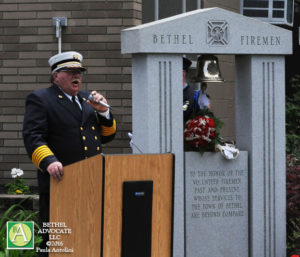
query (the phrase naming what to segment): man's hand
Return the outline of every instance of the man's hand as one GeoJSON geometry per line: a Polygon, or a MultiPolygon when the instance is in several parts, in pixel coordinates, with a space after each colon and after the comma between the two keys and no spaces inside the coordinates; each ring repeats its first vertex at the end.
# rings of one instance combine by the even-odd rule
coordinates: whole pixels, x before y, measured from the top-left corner
{"type": "Polygon", "coordinates": [[[60,181],[62,179],[63,173],[63,167],[62,163],[61,163],[57,161],[55,162],[54,162],[49,165],[48,164],[47,170],[50,175],[51,176],[57,180],[60,181]]]}
{"type": "Polygon", "coordinates": [[[107,103],[107,100],[104,98],[105,97],[96,91],[92,91],[91,94],[93,95],[94,99],[94,101],[90,101],[90,100],[87,101],[94,109],[100,112],[105,112],[109,109],[104,106],[100,104],[99,105],[99,101],[101,101],[105,103],[107,103]]]}

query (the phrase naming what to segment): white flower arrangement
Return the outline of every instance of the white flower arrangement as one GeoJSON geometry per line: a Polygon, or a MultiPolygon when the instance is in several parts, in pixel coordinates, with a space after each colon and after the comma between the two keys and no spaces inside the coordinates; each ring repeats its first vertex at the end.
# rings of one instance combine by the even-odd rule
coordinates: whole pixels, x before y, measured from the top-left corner
{"type": "Polygon", "coordinates": [[[22,176],[24,173],[25,172],[21,169],[17,168],[12,168],[11,173],[12,178],[16,178],[22,176]]]}
{"type": "Polygon", "coordinates": [[[8,183],[4,186],[8,188],[8,194],[31,194],[30,189],[28,185],[26,185],[24,179],[20,178],[23,174],[24,176],[24,172],[22,169],[16,168],[12,168],[11,171],[11,175],[14,180],[13,181],[13,182],[8,183]]]}

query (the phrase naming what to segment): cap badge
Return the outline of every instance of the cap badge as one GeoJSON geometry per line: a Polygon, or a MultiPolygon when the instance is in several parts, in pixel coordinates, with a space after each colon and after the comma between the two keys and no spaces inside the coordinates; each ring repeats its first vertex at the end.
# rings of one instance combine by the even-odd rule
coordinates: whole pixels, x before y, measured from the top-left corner
{"type": "Polygon", "coordinates": [[[79,54],[73,54],[73,58],[77,60],[79,58],[78,55],[79,54]]]}

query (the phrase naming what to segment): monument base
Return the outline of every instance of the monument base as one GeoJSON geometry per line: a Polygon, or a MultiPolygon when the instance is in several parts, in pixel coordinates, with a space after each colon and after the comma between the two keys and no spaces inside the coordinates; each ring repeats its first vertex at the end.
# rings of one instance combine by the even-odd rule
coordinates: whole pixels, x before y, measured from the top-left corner
{"type": "Polygon", "coordinates": [[[242,151],[236,160],[226,160],[218,153],[213,153],[207,152],[202,155],[197,152],[185,152],[185,211],[186,231],[185,235],[186,245],[186,257],[209,257],[213,256],[234,257],[249,257],[248,234],[248,152],[242,151]]]}

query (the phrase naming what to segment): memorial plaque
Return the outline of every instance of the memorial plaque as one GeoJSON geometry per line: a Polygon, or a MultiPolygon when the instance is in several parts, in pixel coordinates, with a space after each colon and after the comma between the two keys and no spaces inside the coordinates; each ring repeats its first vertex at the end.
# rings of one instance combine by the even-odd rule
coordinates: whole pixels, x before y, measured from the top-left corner
{"type": "Polygon", "coordinates": [[[186,200],[186,257],[208,257],[215,256],[232,257],[249,256],[248,251],[248,169],[247,152],[242,151],[236,160],[226,160],[218,153],[205,153],[202,155],[196,152],[185,152],[185,180],[186,184],[185,188],[186,200]]]}

